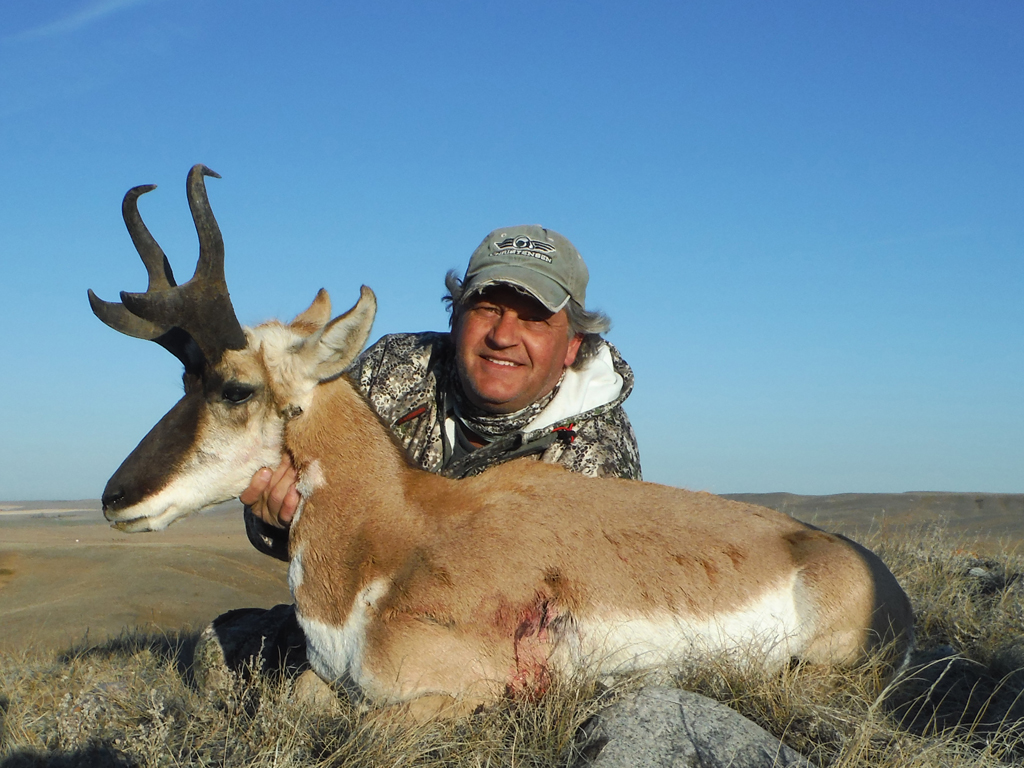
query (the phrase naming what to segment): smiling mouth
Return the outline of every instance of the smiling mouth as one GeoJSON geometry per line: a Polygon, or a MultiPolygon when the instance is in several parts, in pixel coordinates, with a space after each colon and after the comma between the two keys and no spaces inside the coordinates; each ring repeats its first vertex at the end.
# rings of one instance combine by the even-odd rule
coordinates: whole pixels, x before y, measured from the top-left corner
{"type": "Polygon", "coordinates": [[[490,363],[501,366],[508,367],[520,367],[522,364],[511,361],[497,359],[489,357],[483,357],[484,360],[490,363]]]}

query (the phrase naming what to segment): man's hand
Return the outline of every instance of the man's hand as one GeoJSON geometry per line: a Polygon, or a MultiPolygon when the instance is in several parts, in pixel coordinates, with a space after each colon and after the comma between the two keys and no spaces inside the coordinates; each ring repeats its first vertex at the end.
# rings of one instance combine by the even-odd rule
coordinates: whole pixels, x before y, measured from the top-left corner
{"type": "Polygon", "coordinates": [[[281,462],[276,469],[264,467],[256,473],[247,489],[238,497],[258,518],[271,525],[283,529],[288,528],[300,501],[300,496],[296,487],[297,474],[288,455],[284,454],[281,462]]]}

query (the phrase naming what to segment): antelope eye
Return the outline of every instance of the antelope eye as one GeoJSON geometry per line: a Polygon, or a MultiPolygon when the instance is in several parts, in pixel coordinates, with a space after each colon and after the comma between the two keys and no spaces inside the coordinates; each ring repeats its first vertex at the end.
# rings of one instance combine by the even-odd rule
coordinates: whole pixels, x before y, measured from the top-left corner
{"type": "Polygon", "coordinates": [[[224,385],[222,395],[225,400],[233,404],[239,404],[248,400],[253,394],[255,390],[253,386],[236,382],[229,382],[224,385]]]}

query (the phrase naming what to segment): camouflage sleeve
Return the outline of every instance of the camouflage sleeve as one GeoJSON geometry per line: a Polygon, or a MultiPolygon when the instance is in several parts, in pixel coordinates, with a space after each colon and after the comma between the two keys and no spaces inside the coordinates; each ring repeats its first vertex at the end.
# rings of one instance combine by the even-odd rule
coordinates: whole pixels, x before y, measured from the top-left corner
{"type": "Polygon", "coordinates": [[[352,381],[362,392],[366,397],[372,388],[383,361],[388,345],[389,336],[384,336],[361,353],[348,369],[348,376],[352,381]]]}
{"type": "Polygon", "coordinates": [[[385,424],[392,425],[416,404],[433,400],[435,382],[430,370],[433,356],[439,353],[447,334],[427,332],[412,334],[396,334],[386,335],[364,351],[348,369],[347,375],[367,399],[385,424]]]}
{"type": "Polygon", "coordinates": [[[614,477],[641,480],[642,476],[638,448],[635,436],[625,411],[620,407],[614,407],[573,427],[576,435],[569,445],[556,444],[545,452],[542,460],[561,464],[571,471],[593,477],[614,477]]]}

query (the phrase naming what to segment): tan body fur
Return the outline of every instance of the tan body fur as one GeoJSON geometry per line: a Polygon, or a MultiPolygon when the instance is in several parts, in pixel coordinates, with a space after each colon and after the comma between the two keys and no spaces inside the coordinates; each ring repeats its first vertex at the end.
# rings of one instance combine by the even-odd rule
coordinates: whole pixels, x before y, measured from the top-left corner
{"type": "MultiPolygon", "coordinates": [[[[896,581],[872,554],[776,512],[699,493],[634,481],[586,478],[527,458],[503,465],[474,478],[454,481],[409,467],[379,421],[345,378],[318,386],[309,409],[288,423],[285,442],[299,468],[317,465],[319,480],[291,533],[290,552],[301,559],[302,578],[294,593],[301,623],[339,628],[361,610],[367,619],[355,683],[372,698],[392,702],[445,694],[472,706],[510,689],[544,687],[549,673],[568,673],[577,665],[609,671],[649,666],[638,641],[633,665],[623,665],[621,649],[594,643],[579,649],[580,626],[608,627],[632,619],[678,623],[675,645],[650,663],[724,652],[779,662],[795,655],[813,662],[850,664],[860,660],[874,644],[891,641],[911,623],[910,608],[896,581]],[[798,624],[783,630],[785,637],[737,634],[726,643],[709,647],[685,634],[686,625],[741,612],[766,591],[791,595],[798,624]],[[360,605],[359,595],[374,583],[386,585],[370,604],[360,605]]],[[[329,639],[318,649],[316,633],[309,631],[311,657],[323,676],[353,675],[349,663],[327,663],[319,657],[335,650],[329,639]]]]}

